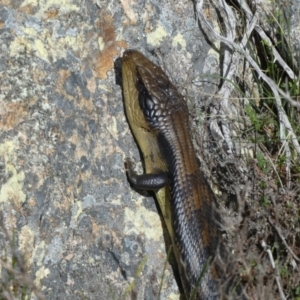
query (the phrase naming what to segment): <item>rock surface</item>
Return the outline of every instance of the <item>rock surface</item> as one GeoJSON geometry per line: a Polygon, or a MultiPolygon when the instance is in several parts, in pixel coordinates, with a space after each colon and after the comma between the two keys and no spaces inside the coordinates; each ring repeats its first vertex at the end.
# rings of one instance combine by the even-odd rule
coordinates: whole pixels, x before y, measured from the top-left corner
{"type": "MultiPolygon", "coordinates": [[[[215,55],[207,55],[209,48],[200,34],[190,1],[130,1],[89,1],[67,0],[36,1],[32,0],[18,1],[11,0],[0,3],[0,167],[1,174],[0,201],[4,224],[11,236],[15,233],[15,247],[24,254],[26,267],[35,284],[48,299],[118,299],[121,295],[134,299],[157,299],[163,271],[165,276],[162,287],[161,299],[179,299],[178,287],[169,263],[164,271],[164,265],[167,259],[167,251],[163,232],[164,228],[152,195],[143,195],[131,188],[127,181],[124,170],[124,159],[129,156],[139,162],[140,156],[125,118],[121,91],[114,67],[114,61],[128,48],[138,49],[164,68],[177,86],[182,87],[188,74],[201,74],[204,66],[211,73],[211,60],[217,62],[215,55]],[[134,280],[135,285],[131,290],[130,285],[134,280]]],[[[9,245],[1,232],[1,245],[8,249],[9,245]]]]}

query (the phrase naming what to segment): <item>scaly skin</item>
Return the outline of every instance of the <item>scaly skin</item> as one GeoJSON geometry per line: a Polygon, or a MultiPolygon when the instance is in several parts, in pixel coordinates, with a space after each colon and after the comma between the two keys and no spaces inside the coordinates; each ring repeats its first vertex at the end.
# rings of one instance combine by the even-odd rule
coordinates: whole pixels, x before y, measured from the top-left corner
{"type": "Polygon", "coordinates": [[[199,168],[188,125],[188,110],[184,100],[162,70],[137,51],[133,50],[126,50],[122,59],[122,75],[126,114],[133,133],[142,152],[145,164],[145,175],[136,175],[128,163],[128,179],[137,187],[154,190],[171,238],[182,281],[187,299],[194,295],[194,299],[220,299],[218,284],[218,273],[215,267],[208,264],[213,259],[220,244],[220,236],[218,228],[219,217],[214,208],[215,198],[207,181],[199,168]]]}

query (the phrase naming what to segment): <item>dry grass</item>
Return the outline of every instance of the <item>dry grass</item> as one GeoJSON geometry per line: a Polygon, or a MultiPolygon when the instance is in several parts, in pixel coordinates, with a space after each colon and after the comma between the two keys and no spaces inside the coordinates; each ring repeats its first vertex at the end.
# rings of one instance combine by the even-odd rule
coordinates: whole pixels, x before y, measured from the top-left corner
{"type": "Polygon", "coordinates": [[[300,76],[298,63],[295,59],[289,22],[280,3],[269,3],[269,7],[264,9],[253,1],[223,1],[221,5],[219,1],[196,1],[196,9],[201,27],[211,42],[220,41],[221,63],[221,74],[218,91],[213,95],[203,98],[206,105],[195,115],[202,116],[201,125],[204,129],[197,139],[202,165],[213,186],[217,186],[224,224],[225,237],[233,254],[229,273],[242,283],[245,294],[249,299],[300,299],[300,170],[299,166],[300,152],[300,114],[299,110],[300,76]],[[211,21],[206,16],[207,9],[219,11],[215,16],[219,21],[221,34],[216,31],[211,21]],[[202,115],[208,116],[205,120],[202,115]]]}
{"type": "Polygon", "coordinates": [[[7,300],[21,300],[32,299],[31,296],[33,295],[39,300],[44,300],[46,299],[39,289],[35,285],[33,280],[30,275],[30,270],[27,269],[23,254],[18,249],[16,241],[16,232],[8,232],[8,231],[4,223],[4,220],[2,212],[0,212],[0,244],[1,248],[0,259],[0,272],[1,276],[0,285],[0,299],[7,300]]]}

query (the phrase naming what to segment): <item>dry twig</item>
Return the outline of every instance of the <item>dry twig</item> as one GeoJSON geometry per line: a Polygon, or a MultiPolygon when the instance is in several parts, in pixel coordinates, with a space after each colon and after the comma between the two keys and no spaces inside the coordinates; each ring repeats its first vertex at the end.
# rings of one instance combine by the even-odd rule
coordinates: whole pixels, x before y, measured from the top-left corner
{"type": "Polygon", "coordinates": [[[275,278],[279,292],[280,296],[282,300],[286,300],[286,298],[283,292],[280,281],[280,277],[276,269],[274,259],[271,251],[269,246],[266,244],[264,240],[262,240],[261,243],[261,245],[263,248],[267,253],[269,257],[269,258],[272,268],[275,272],[276,273],[275,278]]]}
{"type": "MultiPolygon", "coordinates": [[[[232,20],[235,18],[232,11],[224,1],[220,0],[227,17],[228,22],[226,27],[229,34],[225,37],[216,32],[209,22],[207,20],[203,12],[203,6],[204,0],[198,0],[196,4],[196,9],[199,21],[206,30],[211,38],[212,38],[216,41],[224,43],[233,52],[231,64],[232,64],[232,68],[228,67],[224,69],[229,71],[226,75],[225,82],[232,87],[228,88],[225,83],[219,92],[223,94],[224,98],[221,102],[222,110],[230,116],[229,112],[234,110],[232,105],[228,104],[229,95],[231,90],[233,90],[232,80],[232,75],[235,70],[238,63],[238,60],[241,56],[245,58],[257,73],[259,77],[263,79],[269,86],[274,96],[279,118],[280,134],[280,138],[285,150],[286,162],[286,167],[287,177],[290,178],[291,152],[289,144],[287,141],[289,136],[296,152],[300,157],[300,144],[283,107],[280,95],[290,102],[292,105],[292,100],[288,94],[281,90],[279,86],[269,77],[264,73],[252,57],[249,51],[246,47],[246,42],[249,38],[249,34],[254,30],[265,40],[266,36],[261,27],[256,24],[256,18],[251,12],[247,4],[243,1],[237,1],[239,2],[247,17],[248,25],[244,36],[241,42],[237,43],[233,40],[232,27],[236,23],[232,20]]],[[[232,153],[231,131],[226,121],[223,116],[223,124],[221,137],[226,141],[229,149],[228,153],[232,153]]],[[[290,77],[294,78],[294,74],[281,57],[272,44],[270,44],[275,58],[288,73],[290,77]]],[[[220,134],[220,130],[216,129],[218,125],[217,126],[216,122],[211,125],[211,129],[220,134]]],[[[228,64],[228,59],[225,55],[224,63],[228,64]]],[[[300,107],[300,103],[297,103],[297,107],[300,107]]],[[[266,41],[271,42],[268,38],[266,41]]],[[[217,114],[217,112],[212,113],[217,114]]]]}

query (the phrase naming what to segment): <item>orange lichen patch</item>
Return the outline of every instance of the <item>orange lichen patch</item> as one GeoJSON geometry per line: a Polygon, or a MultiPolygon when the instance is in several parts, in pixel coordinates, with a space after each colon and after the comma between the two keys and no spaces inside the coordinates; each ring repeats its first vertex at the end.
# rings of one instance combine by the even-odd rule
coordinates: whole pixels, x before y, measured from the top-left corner
{"type": "Polygon", "coordinates": [[[67,99],[71,101],[75,98],[73,97],[67,93],[64,87],[65,82],[67,79],[71,74],[70,70],[59,70],[58,75],[59,73],[59,75],[56,82],[56,88],[57,92],[64,96],[67,99]]]}
{"type": "Polygon", "coordinates": [[[113,24],[113,18],[111,14],[107,12],[104,11],[100,13],[100,16],[98,20],[96,25],[102,32],[102,34],[100,34],[100,37],[102,37],[105,44],[115,41],[116,37],[115,30],[115,28],[113,24]]]}
{"type": "Polygon", "coordinates": [[[42,19],[47,20],[57,17],[55,16],[58,16],[59,12],[59,11],[60,10],[54,7],[52,7],[50,8],[45,12],[44,13],[45,17],[42,19]]]}
{"type": "Polygon", "coordinates": [[[81,108],[85,107],[88,111],[89,112],[93,112],[95,108],[94,104],[92,100],[93,99],[87,99],[82,96],[81,95],[80,101],[77,103],[75,103],[76,106],[81,108]]]}
{"type": "Polygon", "coordinates": [[[42,82],[40,81],[45,78],[47,74],[44,70],[37,68],[35,68],[33,74],[33,78],[34,82],[38,83],[42,82]]]}
{"type": "Polygon", "coordinates": [[[64,259],[69,261],[70,260],[74,257],[74,253],[69,253],[68,255],[64,257],[64,259]]]}
{"type": "Polygon", "coordinates": [[[45,155],[48,157],[49,157],[55,154],[56,153],[56,149],[55,151],[54,147],[46,147],[44,150],[45,155]]]}
{"type": "MultiPolygon", "coordinates": [[[[59,78],[58,76],[56,87],[57,87],[57,91],[61,94],[67,99],[71,101],[74,101],[74,105],[79,108],[85,108],[90,112],[94,111],[95,107],[92,99],[86,99],[82,94],[80,87],[75,87],[75,89],[77,96],[80,100],[81,101],[77,101],[77,97],[75,102],[74,100],[75,100],[74,96],[68,94],[65,89],[64,85],[66,81],[71,75],[71,74],[70,70],[60,70],[59,73],[59,78]]],[[[96,89],[96,84],[95,79],[93,76],[87,83],[87,87],[91,93],[94,93],[96,89]]]]}
{"type": "Polygon", "coordinates": [[[67,187],[60,187],[64,192],[60,200],[60,201],[55,202],[55,207],[61,210],[65,211],[69,211],[71,208],[72,204],[74,201],[74,193],[75,189],[74,185],[71,185],[67,187]]]}
{"type": "Polygon", "coordinates": [[[135,25],[137,22],[138,17],[137,15],[132,8],[135,1],[131,0],[121,0],[121,4],[126,15],[129,20],[131,25],[135,25]]]}
{"type": "Polygon", "coordinates": [[[82,142],[82,137],[80,137],[77,133],[73,133],[73,135],[67,140],[71,143],[77,146],[74,152],[75,156],[75,157],[78,161],[80,160],[82,156],[88,156],[87,149],[89,147],[85,147],[84,143],[83,145],[82,142]]]}
{"type": "Polygon", "coordinates": [[[3,28],[5,23],[1,21],[0,22],[0,29],[2,29],[3,28]]]}
{"type": "Polygon", "coordinates": [[[107,77],[107,72],[113,68],[114,63],[113,58],[119,56],[120,56],[121,47],[123,48],[127,48],[127,45],[125,41],[115,41],[101,52],[98,57],[96,64],[96,69],[95,67],[96,72],[100,79],[106,79],[107,77]],[[117,48],[120,47],[119,49],[117,48]]]}
{"type": "Polygon", "coordinates": [[[25,14],[32,15],[35,13],[35,7],[34,7],[30,4],[22,6],[21,5],[18,9],[18,11],[19,11],[25,14]]]}
{"type": "Polygon", "coordinates": [[[100,224],[99,226],[95,220],[91,218],[92,226],[92,232],[95,237],[99,237],[101,235],[101,231],[100,224]]]}
{"type": "Polygon", "coordinates": [[[10,0],[2,0],[1,3],[3,6],[11,7],[12,5],[10,0]]]}
{"type": "Polygon", "coordinates": [[[96,60],[95,70],[98,76],[102,79],[107,79],[107,72],[113,68],[114,64],[113,58],[120,55],[121,48],[127,48],[128,46],[126,42],[122,40],[118,41],[115,39],[117,39],[115,31],[115,28],[113,24],[113,17],[109,14],[104,12],[99,16],[98,26],[102,32],[99,36],[99,40],[101,40],[101,45],[100,47],[101,51],[96,60]]]}
{"type": "Polygon", "coordinates": [[[85,172],[81,172],[80,175],[80,177],[79,177],[82,182],[86,182],[91,180],[93,177],[91,170],[86,170],[85,172]]]}
{"type": "Polygon", "coordinates": [[[59,73],[59,78],[57,80],[57,91],[63,94],[66,98],[70,98],[70,95],[67,94],[64,87],[64,84],[67,79],[71,74],[70,70],[59,70],[58,75],[59,73]]]}
{"type": "Polygon", "coordinates": [[[23,103],[9,103],[7,104],[0,104],[0,129],[6,131],[10,130],[14,128],[20,123],[24,120],[27,114],[26,107],[23,103]]]}
{"type": "Polygon", "coordinates": [[[90,92],[95,93],[97,85],[96,87],[96,84],[95,77],[90,78],[87,82],[87,87],[90,92]]]}

